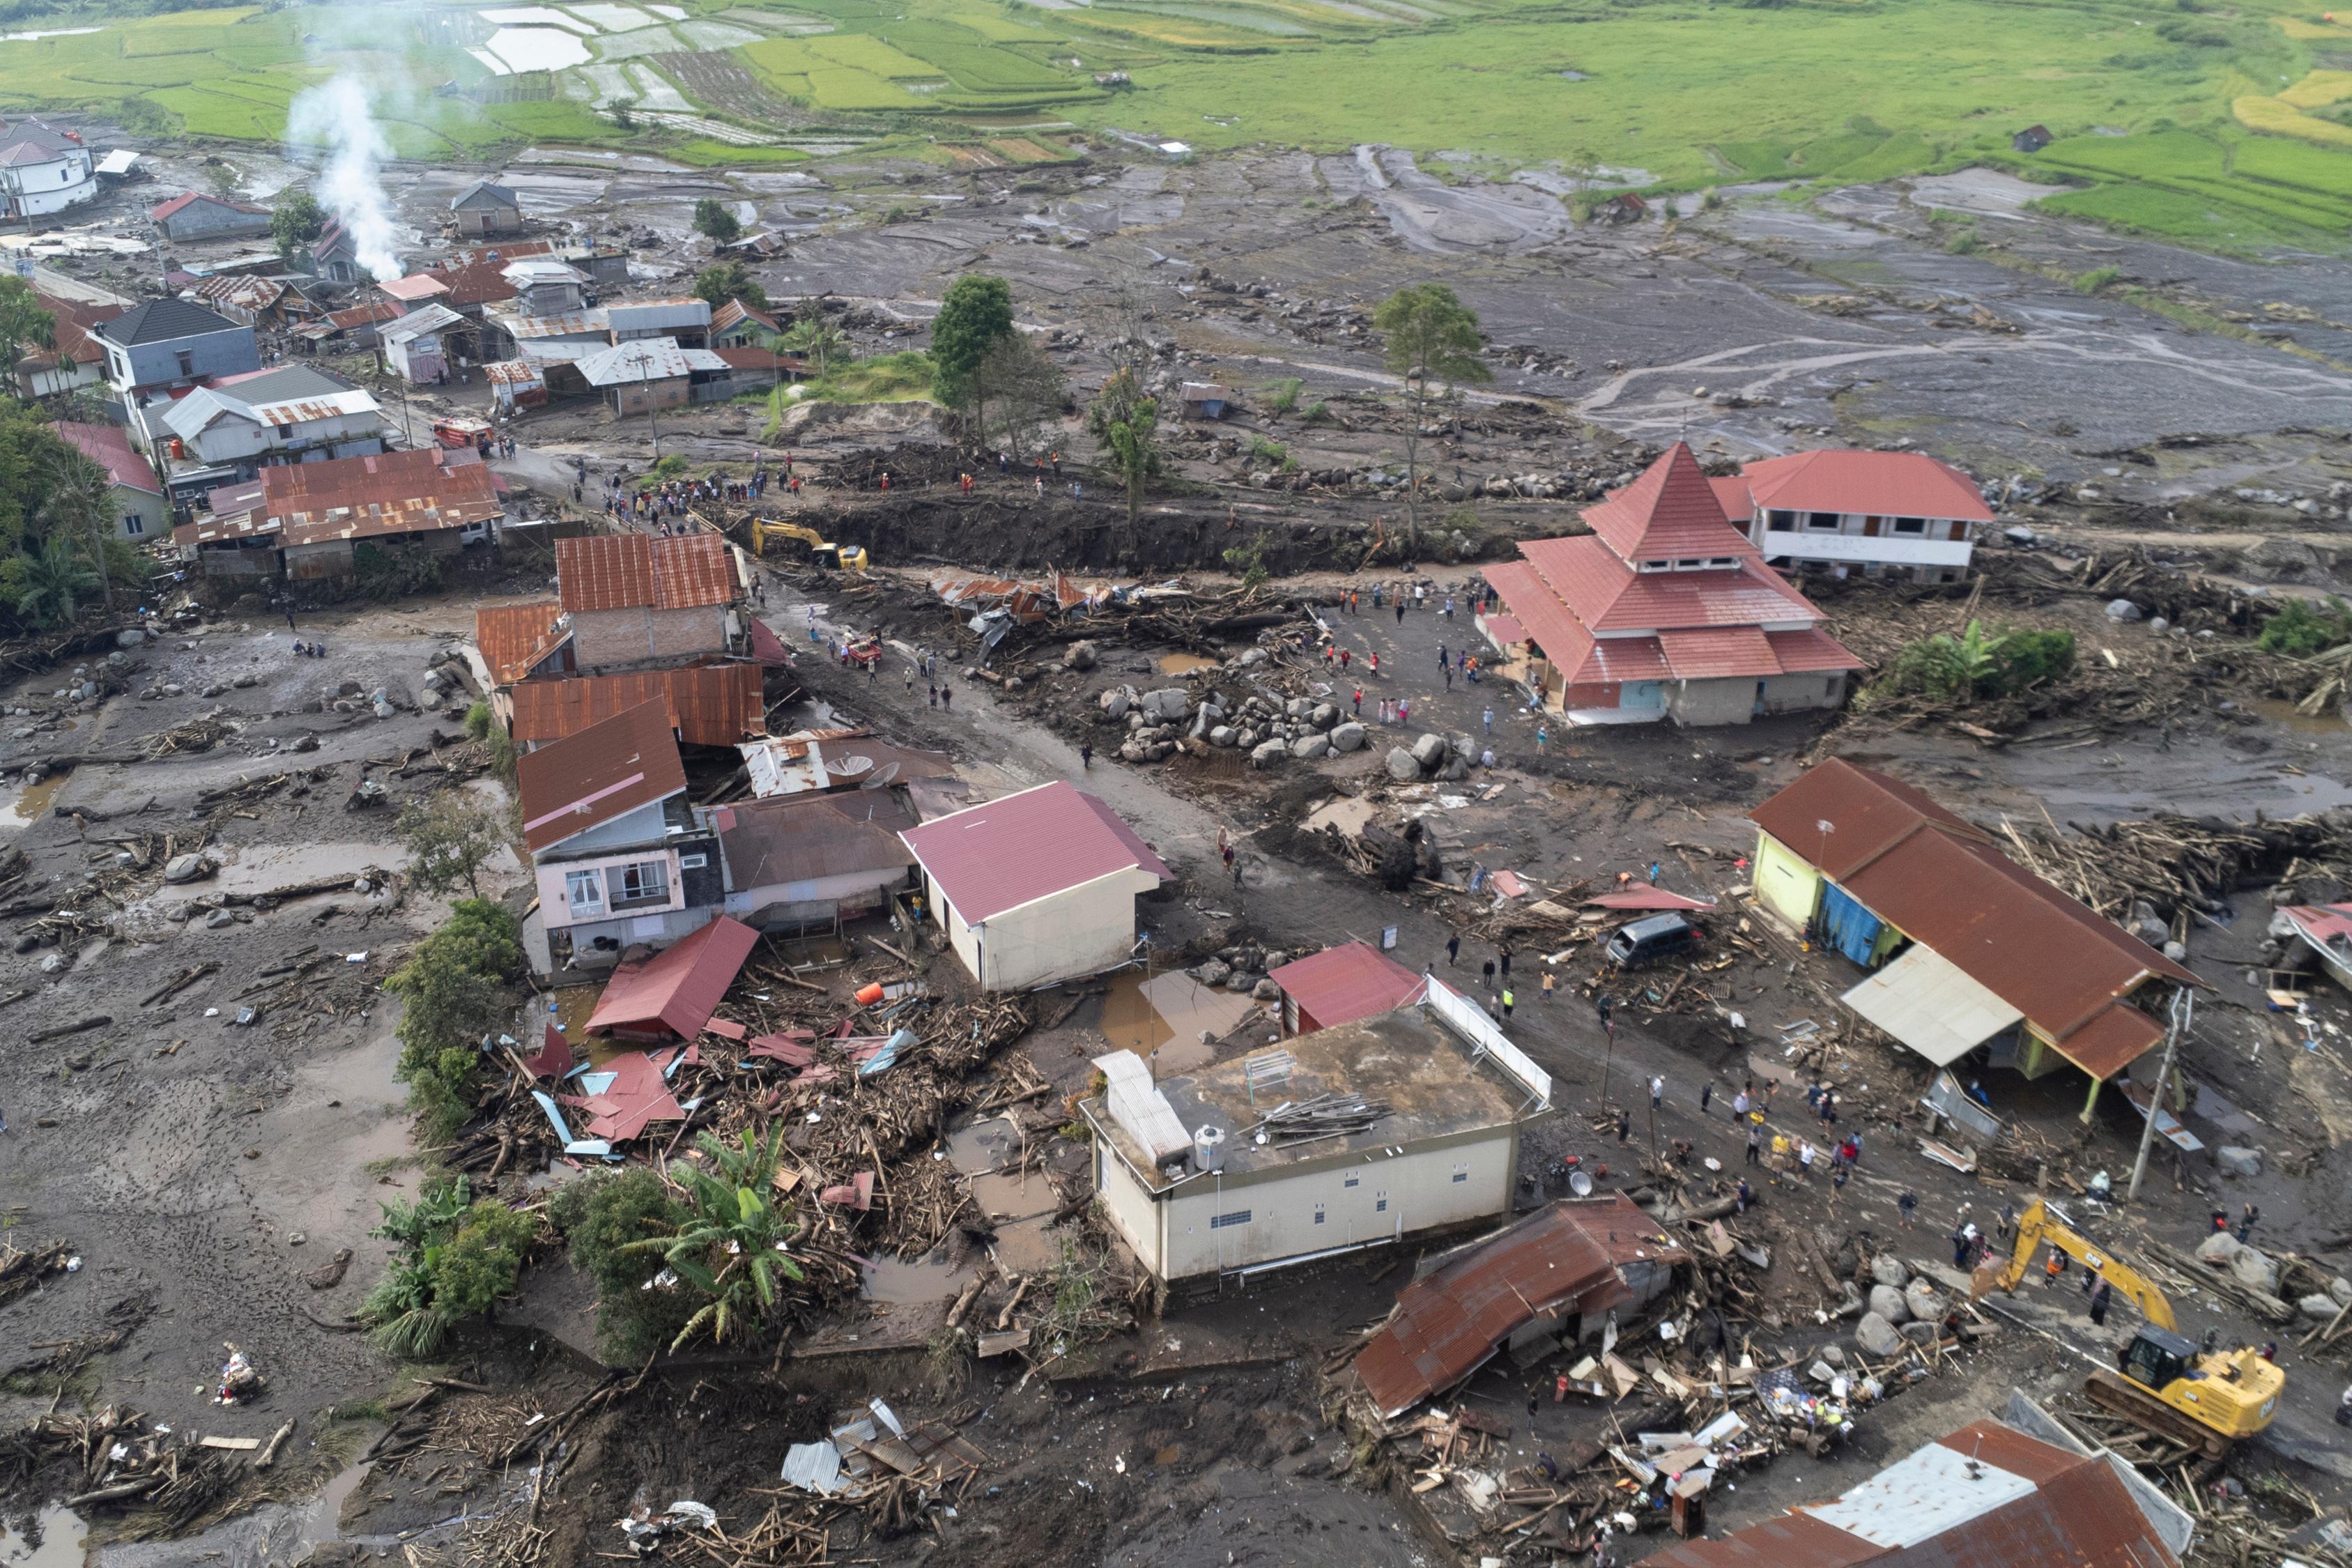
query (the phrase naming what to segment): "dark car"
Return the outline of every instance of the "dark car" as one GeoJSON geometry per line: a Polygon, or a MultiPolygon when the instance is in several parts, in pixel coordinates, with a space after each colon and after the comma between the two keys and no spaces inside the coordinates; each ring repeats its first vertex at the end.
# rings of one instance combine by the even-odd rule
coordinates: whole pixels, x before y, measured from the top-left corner
{"type": "Polygon", "coordinates": [[[1700,931],[1681,915],[1664,912],[1627,924],[1612,937],[1605,951],[1608,961],[1616,967],[1626,969],[1641,968],[1655,961],[1688,951],[1696,944],[1700,931]]]}

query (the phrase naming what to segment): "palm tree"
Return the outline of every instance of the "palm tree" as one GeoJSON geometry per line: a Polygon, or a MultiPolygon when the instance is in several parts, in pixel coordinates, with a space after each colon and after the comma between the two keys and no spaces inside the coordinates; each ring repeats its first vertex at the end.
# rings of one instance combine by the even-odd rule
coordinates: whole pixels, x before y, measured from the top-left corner
{"type": "Polygon", "coordinates": [[[687,1176],[687,1216],[670,1236],[629,1242],[628,1250],[659,1250],[678,1279],[709,1299],[679,1331],[671,1347],[676,1352],[706,1328],[719,1343],[756,1333],[776,1306],[782,1283],[800,1281],[803,1273],[784,1249],[800,1227],[777,1209],[768,1196],[782,1145],[780,1128],[758,1138],[747,1128],[732,1145],[706,1131],[697,1140],[709,1168],[689,1168],[687,1176]]]}
{"type": "Polygon", "coordinates": [[[105,560],[105,541],[113,534],[114,521],[110,480],[105,470],[79,449],[59,441],[43,474],[47,492],[37,509],[37,518],[47,524],[48,536],[75,542],[82,548],[96,576],[102,604],[111,609],[111,584],[105,560]]]}
{"type": "Polygon", "coordinates": [[[49,626],[72,618],[79,595],[100,586],[101,581],[69,539],[53,532],[25,558],[25,586],[16,605],[19,616],[37,626],[49,626]]]}
{"type": "Polygon", "coordinates": [[[32,348],[54,346],[54,315],[41,305],[30,284],[19,278],[0,275],[0,378],[13,383],[17,362],[32,348]]]}
{"type": "Polygon", "coordinates": [[[825,378],[829,358],[846,353],[847,339],[836,327],[820,318],[804,317],[794,324],[781,339],[783,351],[814,360],[818,380],[825,378]]]}

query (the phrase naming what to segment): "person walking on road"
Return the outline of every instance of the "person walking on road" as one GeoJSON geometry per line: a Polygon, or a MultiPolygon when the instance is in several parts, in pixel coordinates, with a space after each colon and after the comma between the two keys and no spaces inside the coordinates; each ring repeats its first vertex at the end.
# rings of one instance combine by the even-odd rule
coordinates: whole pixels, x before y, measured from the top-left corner
{"type": "Polygon", "coordinates": [[[1750,1124],[1748,1131],[1745,1152],[1745,1164],[1760,1167],[1760,1158],[1763,1137],[1762,1128],[1759,1125],[1750,1124]]]}
{"type": "Polygon", "coordinates": [[[1083,771],[1090,771],[1093,751],[1090,743],[1082,743],[1079,749],[1079,753],[1083,771]]]}
{"type": "Polygon", "coordinates": [[[2260,1218],[2260,1210],[2255,1205],[2249,1203],[2242,1206],[2241,1218],[2235,1234],[2238,1241],[2242,1245],[2250,1244],[2251,1234],[2260,1218]]]}
{"type": "Polygon", "coordinates": [[[1482,970],[1482,986],[1491,991],[1495,984],[1496,966],[1493,959],[1483,962],[1482,970]]]}
{"type": "Polygon", "coordinates": [[[1735,1095],[1733,1101],[1733,1115],[1736,1122],[1745,1122],[1748,1116],[1751,1103],[1748,1092],[1744,1088],[1735,1095]]]}
{"type": "Polygon", "coordinates": [[[1556,978],[1553,971],[1548,968],[1542,972],[1540,986],[1540,996],[1543,1001],[1548,1002],[1552,999],[1556,987],[1556,978]]]}
{"type": "Polygon", "coordinates": [[[1461,941],[1459,934],[1450,935],[1446,944],[1450,967],[1458,967],[1458,955],[1461,941]]]}
{"type": "Polygon", "coordinates": [[[1664,1083],[1663,1077],[1654,1075],[1650,1080],[1649,1089],[1653,1111],[1662,1109],[1664,1083]]]}
{"type": "Polygon", "coordinates": [[[1488,735],[1492,734],[1493,710],[1490,707],[1484,710],[1482,715],[1482,721],[1485,733],[1488,735]]]}
{"type": "Polygon", "coordinates": [[[1713,1079],[1709,1078],[1703,1086],[1700,1106],[1700,1111],[1703,1117],[1706,1114],[1710,1106],[1714,1090],[1713,1079]]]}
{"type": "Polygon", "coordinates": [[[2102,1279],[2091,1296],[2089,1310],[2090,1321],[2095,1327],[2103,1326],[2111,1303],[2112,1286],[2102,1279]]]}

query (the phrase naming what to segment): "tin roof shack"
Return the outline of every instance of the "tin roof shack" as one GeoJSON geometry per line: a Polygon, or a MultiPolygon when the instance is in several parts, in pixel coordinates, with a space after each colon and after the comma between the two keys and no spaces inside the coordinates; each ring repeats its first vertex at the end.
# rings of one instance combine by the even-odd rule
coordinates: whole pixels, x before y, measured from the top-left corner
{"type": "Polygon", "coordinates": [[[743,594],[737,554],[720,535],[706,531],[677,536],[595,535],[556,540],[560,603],[572,620],[574,657],[583,673],[600,674],[686,663],[702,657],[732,652],[742,631],[733,606],[743,594]]]}
{"type": "Polygon", "coordinates": [[[1685,1541],[1643,1560],[1646,1568],[2177,1568],[2179,1559],[2113,1461],[2105,1457],[2069,1451],[1991,1420],[1979,1420],[1914,1452],[1830,1502],[1804,1506],[1719,1539],[1685,1541]]]}
{"type": "Polygon", "coordinates": [[[1675,1267],[1689,1262],[1689,1254],[1660,1232],[1658,1223],[1621,1193],[1600,1198],[1559,1200],[1499,1233],[1425,1262],[1416,1279],[1402,1291],[1388,1321],[1355,1358],[1355,1372],[1381,1416],[1392,1419],[1418,1402],[1454,1388],[1507,1346],[1517,1349],[1539,1340],[1579,1342],[1601,1335],[1609,1313],[1629,1326],[1635,1311],[1671,1287],[1675,1267]]]}
{"type": "Polygon", "coordinates": [[[208,576],[276,575],[301,581],[347,577],[369,566],[370,552],[420,549],[441,556],[457,553],[466,543],[483,540],[502,511],[492,473],[480,463],[452,465],[439,450],[425,449],[263,468],[253,485],[215,493],[244,503],[246,510],[208,513],[173,531],[173,543],[208,576]]]}
{"type": "Polygon", "coordinates": [[[626,417],[654,410],[682,406],[690,401],[723,400],[734,395],[734,368],[719,355],[700,347],[685,347],[667,336],[630,340],[579,357],[574,367],[589,387],[604,397],[615,417],[626,417]]]}
{"type": "Polygon", "coordinates": [[[754,796],[762,798],[951,776],[955,764],[945,753],[911,749],[880,740],[862,728],[805,731],[744,743],[740,748],[754,796]]]}
{"type": "Polygon", "coordinates": [[[1434,982],[1425,998],[1411,1007],[1292,1039],[1283,1046],[1152,1084],[1139,1058],[1122,1050],[1096,1059],[1109,1082],[1106,1093],[1079,1105],[1094,1131],[1096,1188],[1114,1226],[1145,1268],[1170,1284],[1282,1267],[1477,1223],[1511,1211],[1522,1124],[1549,1111],[1550,1079],[1507,1041],[1476,1005],[1434,982]]]}
{"type": "Polygon", "coordinates": [[[1282,1026],[1285,1037],[1313,1033],[1393,1010],[1418,999],[1423,978],[1358,938],[1307,956],[1270,971],[1268,976],[1283,994],[1282,1026]]]}
{"type": "Polygon", "coordinates": [[[715,840],[692,812],[667,703],[650,700],[518,759],[517,779],[526,845],[532,855],[541,910],[553,961],[583,966],[616,962],[624,947],[643,943],[665,946],[706,924],[723,900],[722,875],[715,840]]]}
{"type": "Polygon", "coordinates": [[[315,365],[290,363],[270,369],[214,378],[173,402],[150,404],[141,411],[141,425],[152,452],[160,442],[173,449],[174,479],[185,465],[209,475],[215,468],[249,479],[268,465],[310,462],[383,452],[386,424],[375,398],[315,365]]]}
{"type": "Polygon", "coordinates": [[[425,303],[379,327],[378,333],[387,364],[413,385],[427,385],[445,381],[453,361],[460,356],[473,329],[465,317],[437,302],[425,303]]]}
{"type": "Polygon", "coordinates": [[[449,205],[461,236],[493,236],[515,232],[522,226],[518,197],[513,188],[493,183],[487,179],[478,179],[451,199],[449,205]]]}
{"type": "Polygon", "coordinates": [[[1864,1019],[1940,1067],[1981,1050],[1989,1062],[2034,1079],[2070,1062],[2092,1080],[2082,1117],[2087,1121],[2101,1085],[2159,1043],[2165,1026],[2134,1003],[2152,983],[2204,987],[2198,976],[2007,858],[1989,835],[1901,781],[1840,759],[1811,768],[1748,814],[1759,828],[1754,886],[1759,905],[1873,973],[1842,999],[1864,1019]]]}
{"type": "Polygon", "coordinates": [[[983,990],[1017,991],[1102,972],[1129,961],[1135,948],[1134,900],[1173,877],[1160,858],[1102,800],[1057,781],[935,819],[903,834],[925,875],[929,914],[983,990]]]}
{"type": "Polygon", "coordinates": [[[884,788],[777,797],[718,807],[709,814],[719,836],[726,878],[726,912],[763,931],[803,929],[878,910],[895,892],[910,889],[916,859],[900,835],[919,821],[901,791],[884,788]]]}

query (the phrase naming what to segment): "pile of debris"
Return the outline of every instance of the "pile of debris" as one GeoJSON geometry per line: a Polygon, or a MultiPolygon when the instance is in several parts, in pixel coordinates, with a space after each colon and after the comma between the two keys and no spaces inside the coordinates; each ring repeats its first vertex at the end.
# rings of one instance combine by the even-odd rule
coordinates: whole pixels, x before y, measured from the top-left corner
{"type": "MultiPolygon", "coordinates": [[[[2179,921],[2192,914],[2229,920],[2229,896],[2245,889],[2311,879],[2339,888],[2352,878],[2352,816],[2335,812],[2286,818],[2241,822],[2165,814],[2102,826],[2070,824],[2066,833],[2045,816],[2040,824],[2005,821],[2002,831],[2013,859],[2103,915],[2122,921],[2140,902],[2179,921]]],[[[2166,939],[2160,923],[2148,932],[2159,947],[2166,939]]]]}

